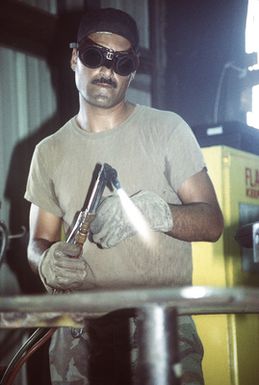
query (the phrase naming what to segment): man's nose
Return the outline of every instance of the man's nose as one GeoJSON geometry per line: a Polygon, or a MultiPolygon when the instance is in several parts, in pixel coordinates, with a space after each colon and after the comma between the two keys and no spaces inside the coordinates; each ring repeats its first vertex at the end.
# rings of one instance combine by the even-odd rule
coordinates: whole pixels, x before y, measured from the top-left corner
{"type": "Polygon", "coordinates": [[[112,60],[105,60],[105,61],[101,68],[102,72],[105,73],[110,74],[114,72],[113,68],[113,64],[114,64],[112,60]]]}

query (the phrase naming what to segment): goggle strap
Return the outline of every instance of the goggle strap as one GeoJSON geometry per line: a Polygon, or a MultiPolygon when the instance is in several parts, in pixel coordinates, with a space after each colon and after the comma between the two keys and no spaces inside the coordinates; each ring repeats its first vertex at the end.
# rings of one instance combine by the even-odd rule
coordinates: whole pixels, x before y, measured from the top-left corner
{"type": "Polygon", "coordinates": [[[76,48],[76,50],[79,46],[79,44],[75,42],[71,42],[70,44],[69,42],[69,48],[76,48]]]}

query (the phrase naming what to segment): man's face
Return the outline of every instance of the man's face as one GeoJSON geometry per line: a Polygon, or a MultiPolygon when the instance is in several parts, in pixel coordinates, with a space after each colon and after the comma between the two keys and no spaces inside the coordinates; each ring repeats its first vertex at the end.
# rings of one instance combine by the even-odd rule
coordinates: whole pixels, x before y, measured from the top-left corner
{"type": "MultiPolygon", "coordinates": [[[[112,68],[107,68],[105,65],[94,69],[86,67],[81,61],[76,50],[73,50],[72,57],[72,66],[75,71],[75,82],[81,98],[82,98],[88,103],[94,106],[104,108],[112,108],[124,100],[127,89],[132,78],[132,74],[125,76],[121,76],[114,72],[112,68]]],[[[100,32],[101,33],[93,33],[89,35],[90,39],[97,44],[111,49],[115,51],[127,51],[131,46],[129,41],[120,35],[100,32]]]]}

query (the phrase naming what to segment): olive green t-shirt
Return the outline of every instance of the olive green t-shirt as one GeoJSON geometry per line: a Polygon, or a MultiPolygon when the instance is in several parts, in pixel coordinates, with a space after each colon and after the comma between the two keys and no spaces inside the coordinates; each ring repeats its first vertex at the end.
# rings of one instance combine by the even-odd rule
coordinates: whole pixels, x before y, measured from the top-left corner
{"type": "MultiPolygon", "coordinates": [[[[129,196],[141,190],[153,191],[159,195],[168,203],[181,204],[177,194],[178,189],[186,179],[201,171],[205,166],[201,151],[190,128],[182,118],[175,113],[137,105],[133,113],[121,124],[113,129],[96,133],[88,132],[79,128],[74,117],[55,133],[43,140],[36,146],[32,161],[25,195],[26,199],[43,209],[63,219],[65,233],[72,224],[75,214],[82,208],[91,180],[93,171],[97,163],[107,163],[117,170],[120,184],[129,196]]],[[[134,287],[175,286],[192,284],[192,267],[191,244],[173,238],[165,234],[154,232],[154,241],[150,247],[137,235],[130,238],[109,249],[101,249],[89,241],[85,242],[83,255],[88,265],[88,272],[83,289],[89,288],[116,289],[134,287]]],[[[104,196],[114,193],[105,187],[104,196]]]]}

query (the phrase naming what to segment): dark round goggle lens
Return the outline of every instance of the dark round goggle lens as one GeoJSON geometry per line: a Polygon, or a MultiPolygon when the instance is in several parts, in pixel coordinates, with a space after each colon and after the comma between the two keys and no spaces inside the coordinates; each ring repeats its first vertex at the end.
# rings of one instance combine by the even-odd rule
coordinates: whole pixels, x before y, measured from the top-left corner
{"type": "Polygon", "coordinates": [[[89,47],[82,51],[79,51],[79,56],[82,63],[88,67],[93,68],[97,68],[103,65],[104,60],[102,53],[98,48],[94,47],[89,47]]]}
{"type": "Polygon", "coordinates": [[[98,47],[92,46],[87,47],[82,50],[79,49],[79,57],[84,65],[90,68],[97,68],[104,65],[109,68],[112,67],[115,72],[121,76],[127,76],[131,73],[135,71],[136,67],[136,62],[134,59],[133,55],[125,54],[115,54],[114,58],[111,60],[106,59],[102,50],[98,47]]]}
{"type": "Polygon", "coordinates": [[[136,67],[135,62],[132,57],[131,57],[128,55],[123,55],[126,57],[119,57],[116,61],[115,67],[114,68],[115,72],[122,76],[127,76],[131,73],[135,71],[136,67]]]}

